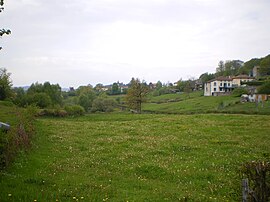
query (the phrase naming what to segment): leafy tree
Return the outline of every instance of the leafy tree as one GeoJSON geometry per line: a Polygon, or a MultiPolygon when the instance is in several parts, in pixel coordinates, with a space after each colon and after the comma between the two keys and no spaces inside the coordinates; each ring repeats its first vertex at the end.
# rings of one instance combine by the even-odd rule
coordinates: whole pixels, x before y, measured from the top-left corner
{"type": "Polygon", "coordinates": [[[261,86],[259,87],[258,92],[258,93],[263,94],[270,94],[270,82],[268,82],[270,81],[266,82],[261,86]]]}
{"type": "Polygon", "coordinates": [[[62,97],[61,86],[60,88],[59,84],[50,84],[49,82],[45,82],[43,85],[43,90],[51,99],[53,104],[57,104],[62,105],[63,98],[62,97]]]}
{"type": "Polygon", "coordinates": [[[163,86],[161,81],[158,81],[156,84],[156,89],[158,89],[158,90],[162,88],[163,86]]]}
{"type": "Polygon", "coordinates": [[[218,66],[216,69],[216,72],[217,76],[221,76],[223,73],[225,69],[225,66],[224,61],[219,61],[218,66]]]}
{"type": "Polygon", "coordinates": [[[79,95],[93,93],[93,89],[92,85],[88,84],[90,85],[85,86],[81,86],[76,90],[76,94],[79,95]]]}
{"type": "Polygon", "coordinates": [[[238,97],[239,97],[244,94],[248,94],[248,90],[244,88],[240,87],[239,88],[235,88],[232,93],[233,96],[238,97]]]}
{"type": "Polygon", "coordinates": [[[191,92],[194,87],[195,83],[195,81],[190,79],[189,80],[185,80],[185,81],[181,79],[177,82],[177,88],[182,92],[189,92],[187,93],[191,92]]]}
{"type": "Polygon", "coordinates": [[[63,97],[62,98],[61,86],[60,88],[59,84],[51,84],[48,82],[43,83],[45,84],[41,84],[37,82],[36,83],[31,85],[27,92],[27,95],[31,96],[30,97],[35,94],[41,93],[45,93],[50,99],[50,103],[53,105],[62,105],[63,97]]]}
{"type": "Polygon", "coordinates": [[[203,84],[209,81],[210,80],[215,78],[215,74],[212,74],[207,72],[203,74],[199,77],[199,78],[203,84]]]}
{"type": "Polygon", "coordinates": [[[17,88],[17,87],[13,89],[14,93],[15,93],[15,97],[14,102],[15,104],[20,106],[23,107],[27,104],[27,100],[26,93],[22,87],[17,88]]]}
{"type": "Polygon", "coordinates": [[[67,105],[69,106],[65,106],[65,108],[64,108],[68,115],[75,116],[83,115],[85,112],[84,108],[82,106],[78,105],[67,105]]]}
{"type": "Polygon", "coordinates": [[[35,93],[27,96],[27,99],[28,103],[34,104],[39,107],[41,108],[45,108],[50,106],[52,103],[51,99],[50,99],[49,95],[43,92],[39,93],[35,93]]]}
{"type": "Polygon", "coordinates": [[[103,84],[99,83],[95,85],[97,86],[94,87],[94,89],[97,93],[101,93],[102,92],[104,87],[103,84]]]}
{"type": "Polygon", "coordinates": [[[266,76],[270,75],[270,55],[267,56],[261,60],[260,65],[260,67],[259,72],[261,76],[266,76]]]}
{"type": "Polygon", "coordinates": [[[116,101],[112,99],[105,97],[101,96],[101,97],[96,98],[93,102],[91,111],[94,112],[100,111],[101,112],[112,112],[114,108],[116,105],[116,101]]]}
{"type": "Polygon", "coordinates": [[[77,90],[77,95],[79,96],[78,103],[79,105],[83,107],[85,111],[88,111],[92,106],[92,105],[94,98],[95,100],[96,94],[92,86],[90,85],[86,86],[80,86],[77,90]]]}
{"type": "Polygon", "coordinates": [[[0,100],[4,100],[8,98],[11,98],[13,95],[12,87],[12,83],[10,77],[11,74],[7,72],[8,71],[4,68],[0,68],[0,100]]]}
{"type": "Polygon", "coordinates": [[[41,83],[35,82],[37,83],[30,84],[32,85],[28,88],[27,93],[28,94],[40,93],[43,92],[43,85],[41,83]]]}
{"type": "MultiPolygon", "coordinates": [[[[0,36],[1,38],[4,34],[8,35],[12,33],[11,32],[8,28],[8,30],[4,29],[0,29],[0,36]]],[[[0,0],[0,11],[1,13],[4,9],[3,4],[4,6],[4,0],[0,0]]],[[[3,47],[0,47],[0,51],[2,48],[3,47]]]]}
{"type": "Polygon", "coordinates": [[[118,83],[113,83],[112,88],[111,94],[112,93],[114,95],[119,94],[119,87],[118,83]]]}
{"type": "Polygon", "coordinates": [[[79,96],[78,104],[83,107],[86,112],[87,110],[88,112],[89,108],[91,108],[92,103],[88,96],[86,95],[88,94],[83,94],[79,96]]]}
{"type": "Polygon", "coordinates": [[[184,82],[181,78],[178,82],[177,80],[177,87],[182,93],[184,91],[185,81],[184,82]]]}
{"type": "Polygon", "coordinates": [[[239,74],[240,70],[244,63],[243,61],[239,60],[228,60],[224,62],[222,61],[220,61],[217,68],[216,69],[216,76],[226,76],[235,75],[239,74]]]}
{"type": "Polygon", "coordinates": [[[146,83],[145,82],[141,82],[138,78],[136,79],[132,78],[131,83],[130,81],[130,86],[127,93],[126,98],[127,105],[132,109],[138,112],[138,113],[142,113],[141,112],[142,103],[146,101],[146,95],[148,94],[149,90],[149,89],[146,83]]]}

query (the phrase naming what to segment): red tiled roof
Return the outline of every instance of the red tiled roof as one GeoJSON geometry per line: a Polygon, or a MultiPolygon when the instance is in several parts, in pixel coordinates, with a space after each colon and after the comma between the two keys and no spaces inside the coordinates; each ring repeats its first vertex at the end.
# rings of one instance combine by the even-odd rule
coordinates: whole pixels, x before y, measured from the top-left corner
{"type": "Polygon", "coordinates": [[[218,77],[214,79],[208,81],[207,83],[209,83],[215,81],[232,81],[232,78],[230,77],[229,77],[222,76],[218,77]]]}
{"type": "Polygon", "coordinates": [[[240,75],[233,77],[233,79],[254,79],[254,78],[247,75],[240,75]]]}

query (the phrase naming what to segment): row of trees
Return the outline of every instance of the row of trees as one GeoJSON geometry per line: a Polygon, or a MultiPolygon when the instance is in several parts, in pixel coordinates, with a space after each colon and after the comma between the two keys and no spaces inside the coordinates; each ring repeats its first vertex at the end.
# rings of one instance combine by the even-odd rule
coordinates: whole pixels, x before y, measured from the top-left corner
{"type": "Polygon", "coordinates": [[[209,73],[207,72],[202,74],[199,78],[199,80],[203,83],[205,83],[210,80],[220,76],[234,76],[242,74],[251,75],[252,75],[252,71],[255,66],[259,66],[259,72],[258,72],[261,77],[265,77],[270,76],[270,55],[265,56],[267,57],[259,58],[254,58],[246,62],[240,61],[242,60],[235,60],[219,61],[217,68],[215,73],[209,73]]]}
{"type": "Polygon", "coordinates": [[[245,74],[249,75],[254,67],[257,66],[259,66],[259,74],[262,76],[270,76],[270,55],[265,56],[267,57],[259,58],[254,58],[246,62],[244,62],[240,60],[234,60],[220,61],[216,70],[215,76],[225,76],[236,75],[245,74]]]}
{"type": "MultiPolygon", "coordinates": [[[[119,96],[115,99],[107,95],[106,92],[102,92],[98,91],[90,85],[86,86],[81,86],[77,89],[72,92],[71,97],[69,92],[62,92],[61,87],[57,84],[50,84],[48,81],[43,84],[39,83],[35,83],[30,86],[26,91],[22,88],[12,88],[12,83],[10,77],[11,73],[8,73],[6,69],[0,69],[0,100],[8,100],[12,101],[17,105],[23,107],[30,105],[35,105],[41,108],[59,108],[70,105],[79,105],[86,111],[91,112],[95,112],[99,111],[103,112],[107,112],[111,111],[120,104],[119,96]]],[[[149,86],[143,80],[142,82],[138,79],[132,78],[125,98],[121,104],[125,103],[129,108],[139,113],[141,112],[141,107],[142,103],[146,100],[146,96],[149,92],[149,86]]]]}
{"type": "Polygon", "coordinates": [[[36,83],[31,85],[29,89],[26,91],[22,88],[14,88],[14,97],[13,99],[14,103],[18,105],[23,107],[29,105],[34,104],[41,108],[43,108],[51,106],[61,106],[63,103],[63,98],[61,92],[61,87],[57,84],[55,85],[48,82],[43,83],[45,84],[36,83]]]}
{"type": "Polygon", "coordinates": [[[218,67],[216,69],[216,76],[225,76],[236,75],[244,73],[241,67],[243,66],[244,62],[240,60],[228,60],[226,61],[221,61],[218,63],[218,67]]]}

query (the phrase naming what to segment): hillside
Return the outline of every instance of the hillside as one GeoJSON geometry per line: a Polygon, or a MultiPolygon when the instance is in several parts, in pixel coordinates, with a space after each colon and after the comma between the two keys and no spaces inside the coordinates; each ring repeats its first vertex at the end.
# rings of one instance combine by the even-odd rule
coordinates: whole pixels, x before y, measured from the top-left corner
{"type": "Polygon", "coordinates": [[[202,92],[194,92],[189,94],[189,95],[185,93],[181,94],[170,94],[153,97],[149,97],[148,102],[143,104],[143,112],[158,113],[185,114],[204,113],[237,113],[242,114],[240,113],[247,114],[270,114],[270,102],[265,102],[263,106],[259,105],[258,107],[255,103],[241,103],[239,97],[229,96],[208,96],[210,97],[203,96],[202,92]]]}

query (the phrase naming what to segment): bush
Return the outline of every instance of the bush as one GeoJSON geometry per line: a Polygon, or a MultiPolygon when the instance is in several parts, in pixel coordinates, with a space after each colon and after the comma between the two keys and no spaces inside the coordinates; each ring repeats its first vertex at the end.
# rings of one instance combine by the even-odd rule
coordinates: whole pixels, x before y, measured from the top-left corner
{"type": "Polygon", "coordinates": [[[30,104],[34,104],[41,108],[44,108],[50,106],[52,103],[50,97],[45,93],[34,93],[36,94],[28,95],[27,96],[27,103],[30,104]]]}
{"type": "Polygon", "coordinates": [[[259,87],[258,92],[260,94],[270,94],[270,82],[267,82],[265,83],[261,86],[259,87]]]}
{"type": "Polygon", "coordinates": [[[67,111],[63,109],[44,109],[40,111],[39,114],[41,116],[45,116],[60,117],[64,117],[68,115],[67,111]]]}
{"type": "Polygon", "coordinates": [[[70,106],[65,106],[65,108],[64,108],[68,115],[76,116],[81,115],[83,115],[85,112],[84,108],[79,105],[68,105],[70,106]]]}
{"type": "Polygon", "coordinates": [[[239,97],[244,94],[248,94],[248,91],[244,88],[237,88],[233,90],[232,95],[236,97],[239,97]]]}
{"type": "Polygon", "coordinates": [[[116,104],[116,101],[112,99],[106,98],[98,98],[94,100],[92,106],[92,110],[90,111],[94,112],[98,112],[96,111],[103,112],[112,112],[116,104]]]}
{"type": "Polygon", "coordinates": [[[12,162],[18,151],[23,149],[26,150],[30,148],[31,144],[31,138],[34,133],[34,123],[35,117],[37,114],[37,108],[33,106],[29,106],[24,110],[16,110],[16,124],[12,125],[10,130],[6,132],[0,131],[0,168],[4,168],[6,167],[12,162]]]}

